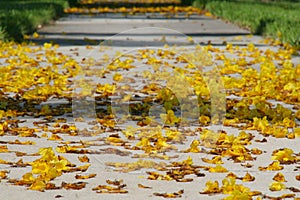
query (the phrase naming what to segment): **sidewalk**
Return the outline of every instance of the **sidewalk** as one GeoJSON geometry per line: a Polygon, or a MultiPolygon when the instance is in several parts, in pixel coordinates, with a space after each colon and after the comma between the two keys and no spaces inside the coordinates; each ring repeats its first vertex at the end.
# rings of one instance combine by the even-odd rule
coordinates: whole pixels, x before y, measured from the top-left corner
{"type": "MultiPolygon", "coordinates": [[[[167,19],[160,16],[148,17],[143,15],[137,16],[129,16],[125,18],[120,14],[106,14],[106,15],[90,17],[78,15],[71,15],[58,21],[53,25],[42,28],[39,32],[43,41],[49,41],[53,40],[61,45],[71,44],[76,45],[88,44],[85,40],[86,38],[98,41],[104,40],[110,37],[132,29],[148,27],[157,27],[174,30],[186,35],[193,37],[194,40],[200,43],[204,43],[210,40],[214,44],[222,44],[223,41],[231,42],[235,36],[251,34],[249,32],[231,24],[225,23],[220,20],[216,20],[209,17],[193,15],[189,19],[185,19],[184,16],[175,18],[167,19]]],[[[134,35],[131,37],[138,37],[142,43],[143,39],[150,40],[156,36],[155,30],[151,30],[151,32],[142,32],[138,35],[134,35]]],[[[258,41],[255,37],[251,42],[258,43],[258,41]]],[[[162,35],[167,33],[159,31],[158,34],[162,35]]],[[[125,41],[128,38],[124,38],[125,41]]],[[[244,41],[248,42],[249,40],[244,41]]]]}
{"type": "MultiPolygon", "coordinates": [[[[151,74],[144,74],[145,71],[150,71],[153,67],[145,66],[146,60],[138,52],[149,49],[159,50],[167,44],[171,47],[175,45],[182,49],[180,53],[194,52],[197,44],[206,47],[211,46],[221,51],[209,49],[214,65],[222,64],[222,60],[213,60],[218,56],[226,55],[228,58],[237,59],[243,51],[238,49],[230,50],[228,44],[242,48],[249,48],[250,43],[263,52],[267,49],[277,52],[279,47],[269,46],[261,42],[262,38],[258,36],[250,36],[249,32],[234,25],[210,17],[193,15],[186,19],[180,15],[176,18],[166,19],[159,15],[133,16],[124,17],[120,14],[107,14],[94,16],[70,15],[57,21],[53,24],[42,28],[38,31],[39,37],[32,40],[39,45],[49,41],[60,45],[56,51],[69,56],[81,63],[92,58],[98,62],[96,66],[86,66],[83,80],[105,84],[114,82],[114,73],[120,73],[124,78],[123,86],[130,85],[134,89],[139,90],[152,81],[144,80],[143,76],[150,78],[151,74]],[[135,58],[139,61],[129,62],[123,67],[111,72],[103,73],[104,65],[118,56],[124,62],[128,59],[135,58]],[[137,68],[126,69],[126,65],[133,65],[137,68]],[[99,70],[102,77],[97,77],[99,70]],[[104,56],[110,58],[105,61],[104,56]],[[102,45],[97,45],[102,41],[102,45]]],[[[294,194],[294,199],[300,199],[300,193],[287,190],[271,192],[268,187],[273,181],[272,179],[277,172],[283,173],[287,182],[283,183],[290,187],[295,187],[299,189],[300,182],[295,179],[299,172],[299,162],[287,165],[280,171],[259,171],[258,167],[267,167],[271,162],[272,152],[277,149],[284,148],[292,148],[299,159],[299,137],[295,139],[265,137],[254,130],[247,130],[247,133],[252,133],[254,137],[247,147],[249,149],[257,148],[262,150],[262,154],[252,161],[237,163],[224,157],[222,166],[229,170],[225,173],[211,173],[200,167],[200,172],[205,175],[198,177],[193,173],[184,177],[194,179],[190,182],[177,182],[173,180],[149,180],[146,172],[155,171],[165,175],[166,171],[158,171],[152,168],[143,168],[126,173],[114,171],[116,167],[106,166],[106,162],[135,162],[139,159],[132,156],[136,154],[144,154],[142,150],[127,149],[118,143],[105,143],[105,138],[113,134],[118,134],[132,146],[139,141],[128,139],[122,135],[122,131],[108,129],[97,135],[85,135],[73,136],[61,133],[62,141],[48,140],[44,138],[29,138],[37,144],[33,146],[18,147],[11,145],[10,148],[30,153],[35,153],[39,147],[61,147],[63,142],[74,142],[77,146],[83,141],[91,142],[82,146],[86,150],[98,152],[97,154],[87,154],[91,164],[87,172],[66,173],[56,178],[52,182],[59,185],[63,182],[75,182],[82,181],[87,183],[84,189],[78,190],[68,190],[64,189],[40,191],[26,190],[24,186],[14,186],[4,181],[0,181],[0,199],[7,200],[26,199],[107,199],[111,200],[128,199],[164,199],[163,197],[155,196],[154,193],[174,193],[183,189],[184,193],[180,195],[174,194],[181,199],[220,199],[227,196],[222,194],[213,195],[199,194],[206,189],[205,182],[218,180],[221,187],[223,180],[229,172],[233,172],[239,177],[243,177],[247,172],[256,178],[253,182],[243,182],[237,179],[237,183],[246,186],[252,191],[258,191],[270,197],[278,197],[284,194],[294,194]],[[128,193],[124,194],[99,194],[91,189],[104,184],[109,180],[122,180],[128,193]],[[75,174],[97,174],[95,178],[82,180],[74,179],[75,174]],[[121,157],[119,152],[98,153],[107,148],[117,149],[130,154],[121,157]],[[151,189],[147,189],[137,186],[140,184],[151,187],[151,189]],[[266,143],[258,142],[265,138],[268,138],[266,143]],[[250,167],[244,167],[248,163],[250,167]]],[[[170,161],[156,158],[148,160],[167,163],[180,162],[191,156],[195,165],[208,166],[216,166],[202,161],[201,158],[211,159],[212,155],[204,151],[210,148],[201,147],[201,153],[185,153],[172,151],[165,154],[171,157],[170,161]]],[[[196,130],[198,126],[192,125],[179,130],[188,134],[192,132],[196,134],[187,136],[183,144],[174,144],[180,150],[185,150],[189,148],[192,141],[199,139],[199,134],[196,130]]],[[[31,168],[14,168],[0,165],[1,170],[10,170],[13,177],[20,178],[31,168]]],[[[74,124],[80,129],[94,127],[79,121],[74,122],[74,116],[62,116],[67,119],[67,124],[74,124]]],[[[88,119],[93,112],[85,110],[94,104],[93,100],[85,107],[79,107],[85,102],[78,102],[73,109],[83,109],[84,119],[88,119]]],[[[230,134],[238,135],[241,130],[233,127],[217,126],[208,126],[216,131],[220,128],[230,134]]],[[[78,156],[84,155],[73,153],[61,153],[72,163],[83,164],[78,161],[78,156]]],[[[171,65],[176,65],[175,56],[165,55],[162,63],[158,62],[158,65],[167,66],[164,61],[170,60],[171,65]]],[[[32,127],[34,121],[39,121],[39,118],[24,117],[27,121],[22,125],[32,127]]],[[[19,159],[12,153],[8,153],[3,156],[4,160],[12,157],[19,159]]],[[[28,156],[23,159],[29,162],[35,160],[36,156],[28,156]]],[[[292,62],[296,64],[300,63],[299,57],[293,57],[292,62]]],[[[293,107],[285,103],[278,102],[294,111],[293,107]]],[[[124,131],[127,124],[120,124],[120,128],[124,131]]],[[[183,70],[186,64],[178,64],[183,70]]],[[[143,98],[140,92],[135,98],[143,98]]],[[[16,139],[12,136],[8,136],[4,139],[16,139]]],[[[102,108],[100,104],[95,105],[98,109],[102,108]]],[[[60,103],[53,99],[50,103],[60,103]]],[[[253,68],[259,66],[253,64],[253,68]]],[[[161,72],[165,72],[162,66],[161,72]]],[[[151,73],[155,76],[155,70],[151,73]]],[[[152,53],[146,51],[147,55],[152,53]]],[[[87,82],[93,86],[94,83],[87,82]]],[[[51,125],[56,124],[49,121],[51,125]]]]}

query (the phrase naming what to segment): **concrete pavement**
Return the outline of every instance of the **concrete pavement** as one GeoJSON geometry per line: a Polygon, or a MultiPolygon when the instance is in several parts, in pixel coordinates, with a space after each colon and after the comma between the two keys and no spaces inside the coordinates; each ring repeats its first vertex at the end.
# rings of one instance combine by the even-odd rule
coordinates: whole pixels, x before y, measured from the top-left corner
{"type": "MultiPolygon", "coordinates": [[[[56,50],[75,59],[79,62],[87,58],[101,59],[106,54],[111,58],[115,57],[119,51],[124,52],[129,57],[141,49],[156,48],[161,48],[166,44],[184,48],[191,52],[197,43],[206,46],[211,43],[214,47],[224,50],[228,42],[245,48],[251,42],[263,51],[269,48],[276,52],[279,47],[272,47],[261,43],[262,38],[258,36],[249,36],[249,31],[210,17],[193,15],[188,19],[181,17],[166,19],[159,15],[155,16],[151,15],[131,16],[125,18],[120,14],[106,14],[94,16],[70,15],[61,19],[50,25],[44,27],[38,31],[40,37],[32,40],[38,44],[51,41],[61,46],[56,50]],[[106,49],[98,43],[103,42],[110,48],[106,49]]],[[[205,183],[210,180],[218,180],[220,184],[228,173],[209,173],[201,169],[205,177],[190,176],[195,180],[191,182],[182,182],[158,180],[148,180],[146,172],[154,170],[143,169],[126,173],[116,172],[113,168],[105,166],[104,162],[135,162],[137,158],[125,157],[111,154],[89,155],[91,166],[87,173],[97,173],[97,178],[86,180],[88,186],[81,190],[51,190],[44,192],[32,191],[3,182],[0,183],[0,199],[54,199],[158,199],[163,199],[152,194],[156,192],[176,192],[184,188],[184,193],[180,199],[221,199],[226,195],[208,195],[198,194],[206,188],[205,183]],[[128,188],[128,194],[98,194],[91,189],[100,184],[105,184],[106,179],[123,179],[128,188]],[[139,183],[152,187],[152,189],[145,189],[138,187],[139,183]]],[[[294,140],[284,139],[278,139],[270,137],[267,143],[252,142],[247,148],[261,148],[264,153],[251,163],[254,167],[246,168],[237,163],[224,159],[225,167],[239,176],[244,176],[247,171],[256,177],[255,182],[238,182],[250,188],[275,197],[291,191],[270,192],[268,185],[272,182],[272,178],[277,172],[271,171],[263,172],[258,170],[258,166],[266,166],[271,163],[270,156],[275,149],[287,147],[299,153],[299,138],[294,140]]],[[[124,85],[131,83],[137,88],[143,84],[142,73],[150,69],[138,63],[139,68],[130,75],[130,70],[119,71],[124,77],[128,77],[128,81],[124,85]],[[136,82],[130,82],[134,78],[136,82]]],[[[152,159],[158,162],[164,162],[181,161],[189,156],[193,158],[194,163],[198,165],[205,165],[200,158],[211,158],[205,153],[183,153],[173,152],[167,155],[174,156],[179,154],[179,158],[170,161],[157,159],[152,159]]],[[[300,172],[295,170],[299,164],[286,165],[282,172],[288,181],[287,185],[299,188],[299,182],[294,178],[300,172]]],[[[86,147],[92,150],[99,150],[102,145],[100,138],[113,133],[108,133],[96,136],[84,136],[80,137],[64,136],[64,141],[75,141],[86,140],[96,142],[96,146],[86,147]]],[[[47,146],[57,147],[61,143],[39,138],[34,138],[38,147],[47,146]]],[[[74,174],[67,173],[53,180],[59,185],[63,181],[74,182],[74,174]]],[[[112,82],[112,74],[107,75],[106,80],[95,77],[89,74],[87,78],[101,83],[112,82]]],[[[191,136],[184,143],[178,146],[182,149],[187,149],[193,139],[199,138],[199,136],[191,136]]],[[[14,177],[19,177],[30,169],[26,168],[19,170],[12,169],[14,177]]],[[[240,130],[232,127],[221,127],[230,134],[237,135],[240,130]]],[[[63,154],[72,162],[76,162],[78,154],[63,154]]],[[[257,141],[265,138],[256,131],[249,131],[254,134],[257,141]]],[[[74,124],[74,120],[71,116],[67,117],[68,123],[74,124]]],[[[294,63],[299,63],[299,57],[292,58],[294,63]]],[[[238,58],[236,52],[230,55],[233,58],[238,58]]],[[[32,125],[32,118],[25,123],[32,125]]],[[[295,193],[296,198],[300,198],[299,193],[295,193]]],[[[86,127],[77,122],[80,128],[86,127]]],[[[24,147],[23,151],[31,151],[24,147]]],[[[187,132],[189,127],[185,127],[187,132]]],[[[215,65],[220,62],[216,61],[215,65]]]]}

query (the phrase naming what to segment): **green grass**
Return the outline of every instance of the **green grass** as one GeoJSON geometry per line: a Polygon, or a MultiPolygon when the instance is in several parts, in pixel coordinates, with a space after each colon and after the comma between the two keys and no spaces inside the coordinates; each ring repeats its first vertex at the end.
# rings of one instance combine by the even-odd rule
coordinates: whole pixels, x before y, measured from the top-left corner
{"type": "MultiPolygon", "coordinates": [[[[277,38],[279,31],[281,34],[281,40],[295,46],[300,46],[300,0],[292,0],[288,1],[278,0],[203,0],[195,0],[194,6],[195,5],[204,9],[204,7],[214,15],[215,15],[249,29],[252,33],[277,38]]],[[[0,39],[9,40],[22,41],[25,34],[33,33],[39,25],[44,24],[63,15],[63,9],[69,6],[76,5],[80,0],[0,0],[0,39]]],[[[193,0],[182,0],[182,4],[190,5],[193,0]]]]}
{"type": "Polygon", "coordinates": [[[205,4],[205,8],[209,11],[214,15],[249,29],[253,34],[257,34],[270,37],[277,38],[279,33],[282,42],[286,42],[294,46],[300,46],[300,1],[296,0],[292,1],[268,0],[229,0],[225,1],[209,0],[204,1],[202,0],[196,0],[200,6],[203,1],[205,4]]]}
{"type": "Polygon", "coordinates": [[[63,15],[63,11],[68,5],[68,0],[0,0],[0,39],[5,40],[13,40],[18,42],[22,42],[24,34],[29,34],[35,31],[38,26],[44,24],[48,23],[52,20],[58,17],[63,15]]]}

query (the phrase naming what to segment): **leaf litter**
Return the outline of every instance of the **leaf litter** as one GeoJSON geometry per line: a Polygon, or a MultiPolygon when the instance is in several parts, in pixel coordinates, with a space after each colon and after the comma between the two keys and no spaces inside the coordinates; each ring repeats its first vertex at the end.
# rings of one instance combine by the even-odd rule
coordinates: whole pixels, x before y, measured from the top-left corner
{"type": "MultiPolygon", "coordinates": [[[[193,66],[167,49],[161,50],[144,49],[124,60],[117,59],[100,72],[101,77],[113,77],[114,83],[96,84],[96,99],[103,109],[99,111],[97,120],[85,130],[85,134],[99,138],[91,140],[78,140],[79,131],[74,124],[69,123],[66,116],[70,113],[74,78],[81,73],[92,73],[85,69],[94,65],[93,61],[77,61],[59,51],[59,46],[48,43],[41,47],[19,44],[0,42],[1,79],[0,130],[0,155],[13,154],[22,158],[17,161],[0,159],[1,165],[6,165],[10,168],[30,167],[32,169],[17,179],[10,178],[10,170],[0,170],[0,182],[6,181],[13,185],[21,185],[32,190],[42,191],[63,189],[70,190],[80,190],[85,188],[91,178],[99,178],[96,173],[80,174],[88,171],[93,164],[88,156],[106,154],[137,159],[132,162],[108,162],[104,164],[124,173],[146,169],[147,179],[157,181],[175,181],[182,184],[205,178],[211,173],[220,173],[229,174],[221,182],[214,180],[206,180],[206,188],[197,189],[201,195],[225,194],[225,199],[251,199],[255,197],[270,199],[298,198],[299,192],[297,185],[289,185],[284,169],[292,167],[295,172],[299,171],[299,153],[287,147],[275,146],[265,165],[256,168],[262,173],[273,170],[275,174],[267,187],[271,193],[265,194],[259,191],[251,190],[251,185],[260,181],[248,171],[242,176],[236,176],[233,169],[226,166],[228,162],[244,170],[255,167],[256,160],[266,153],[262,145],[252,148],[256,144],[270,145],[270,137],[279,140],[299,140],[300,64],[292,61],[294,50],[287,45],[280,47],[275,52],[269,49],[260,50],[252,43],[244,47],[234,46],[228,43],[224,49],[209,45],[202,47],[198,46],[195,53],[185,55],[191,59],[200,59],[201,65],[193,66]],[[209,61],[192,56],[201,52],[216,60],[227,95],[239,98],[226,98],[226,116],[222,124],[240,130],[236,135],[224,130],[214,131],[209,129],[209,124],[215,122],[210,113],[210,95],[208,86],[199,71],[206,65],[210,65],[209,61]],[[165,79],[171,75],[167,68],[180,72],[195,90],[201,115],[195,124],[195,129],[185,130],[177,126],[185,121],[178,114],[179,101],[176,95],[153,81],[169,80],[169,84],[173,84],[172,80],[165,79]],[[123,122],[116,123],[109,107],[108,100],[119,92],[129,90],[136,94],[124,96],[123,102],[133,102],[130,106],[131,117],[136,123],[137,128],[128,126],[123,130],[117,126],[123,122]],[[144,85],[139,91],[125,84],[128,80],[122,72],[136,68],[135,61],[145,59],[145,64],[151,67],[135,80],[129,80],[133,83],[140,79],[152,80],[153,83],[144,85]],[[38,141],[45,138],[56,148],[42,147],[35,154],[13,150],[16,145],[36,146],[38,141]],[[154,101],[164,106],[166,112],[155,118],[142,114],[148,112],[154,101]],[[62,181],[58,187],[52,181],[66,173],[77,173],[73,179],[83,179],[87,182],[78,181],[76,182],[62,181]],[[65,159],[72,154],[76,154],[81,165],[74,164],[65,159]],[[46,103],[52,99],[63,99],[66,103],[56,106],[46,103]],[[36,117],[31,126],[24,125],[23,116],[36,117]],[[271,195],[273,191],[291,192],[276,197],[271,195]],[[185,160],[175,161],[182,153],[188,156],[185,160]],[[37,158],[30,162],[25,161],[25,156],[37,158]],[[188,155],[201,155],[198,161],[188,155]],[[181,144],[186,144],[184,149],[180,148],[181,144]],[[185,65],[184,69],[175,65],[185,65]],[[274,105],[274,100],[282,103],[274,105]],[[164,121],[163,126],[156,121],[164,121]],[[284,107],[291,104],[292,109],[284,107]],[[235,55],[239,58],[233,58],[229,55],[235,55]],[[141,99],[141,93],[147,98],[141,99]],[[231,76],[237,73],[241,76],[231,76]],[[257,71],[256,65],[261,67],[257,71]],[[158,162],[159,158],[165,162],[158,162]],[[193,141],[188,139],[194,137],[193,141]]],[[[125,194],[129,192],[122,180],[106,180],[107,185],[92,186],[97,193],[118,193],[125,194]]],[[[153,195],[168,198],[179,198],[184,196],[184,189],[171,193],[162,193],[154,192],[153,195]]],[[[89,85],[83,85],[84,89],[78,95],[82,98],[89,95],[89,85]]],[[[178,92],[185,97],[191,96],[183,87],[178,87],[178,92]]],[[[155,190],[154,186],[138,184],[138,188],[155,190]]],[[[300,180],[299,176],[294,172],[296,181],[300,180]]],[[[67,12],[82,12],[78,9],[67,12]]],[[[85,119],[76,119],[83,122],[85,119]]]]}

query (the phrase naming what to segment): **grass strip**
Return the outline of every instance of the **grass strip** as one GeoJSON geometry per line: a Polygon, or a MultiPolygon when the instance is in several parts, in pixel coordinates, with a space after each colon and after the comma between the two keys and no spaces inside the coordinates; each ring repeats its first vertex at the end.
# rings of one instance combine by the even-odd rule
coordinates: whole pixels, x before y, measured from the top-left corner
{"type": "Polygon", "coordinates": [[[273,1],[249,0],[229,0],[225,1],[215,0],[212,1],[196,0],[194,5],[203,6],[210,12],[214,15],[222,18],[243,27],[247,28],[254,34],[272,37],[273,38],[280,38],[282,42],[288,43],[294,46],[300,46],[300,0],[288,1],[281,1],[277,0],[273,1]]]}
{"type": "Polygon", "coordinates": [[[19,42],[23,41],[24,34],[29,34],[35,31],[39,25],[45,24],[52,20],[57,18],[63,15],[64,8],[68,7],[68,1],[64,0],[0,0],[0,39],[5,40],[13,40],[19,42]]]}

